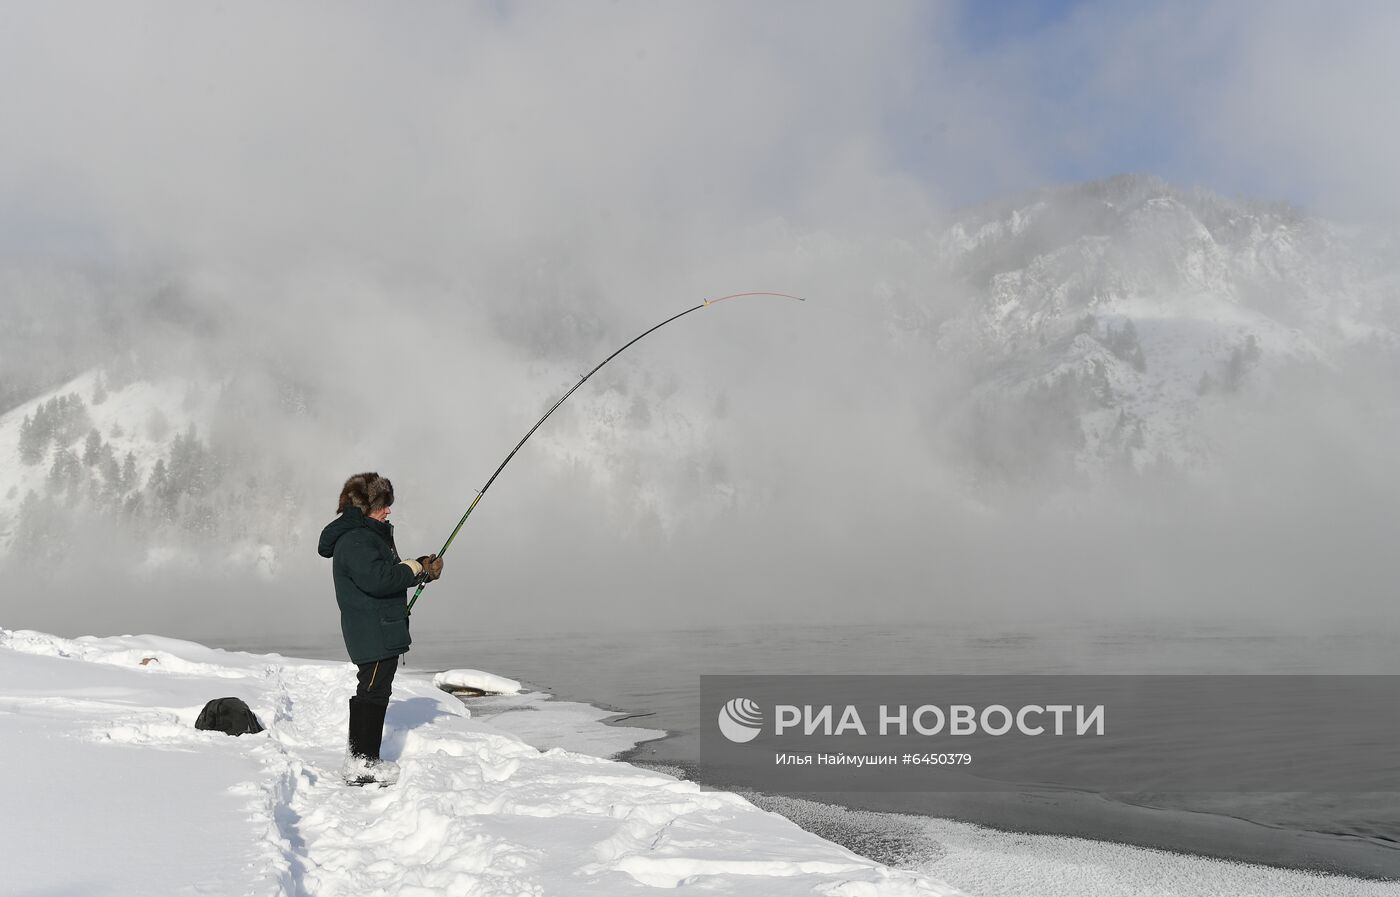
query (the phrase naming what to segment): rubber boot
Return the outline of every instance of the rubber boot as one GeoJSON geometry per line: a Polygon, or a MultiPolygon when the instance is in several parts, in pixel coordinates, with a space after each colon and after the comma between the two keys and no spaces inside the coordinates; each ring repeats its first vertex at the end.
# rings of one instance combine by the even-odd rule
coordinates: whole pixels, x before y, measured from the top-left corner
{"type": "Polygon", "coordinates": [[[342,770],[342,777],[347,785],[363,785],[372,784],[375,780],[371,772],[366,735],[366,719],[365,704],[359,697],[350,697],[349,702],[349,714],[347,748],[347,754],[342,770]]]}
{"type": "Polygon", "coordinates": [[[382,759],[380,755],[387,705],[365,701],[363,710],[364,718],[363,742],[372,775],[376,782],[384,786],[396,784],[400,771],[398,764],[382,759]]]}
{"type": "Polygon", "coordinates": [[[380,754],[386,705],[362,699],[357,696],[349,700],[349,726],[347,755],[342,774],[347,785],[367,785],[371,784],[390,785],[397,781],[399,771],[397,764],[381,760],[380,754]]]}
{"type": "Polygon", "coordinates": [[[379,762],[383,731],[383,725],[388,705],[357,699],[361,705],[362,730],[360,734],[360,743],[362,747],[362,755],[373,762],[379,762]]]}

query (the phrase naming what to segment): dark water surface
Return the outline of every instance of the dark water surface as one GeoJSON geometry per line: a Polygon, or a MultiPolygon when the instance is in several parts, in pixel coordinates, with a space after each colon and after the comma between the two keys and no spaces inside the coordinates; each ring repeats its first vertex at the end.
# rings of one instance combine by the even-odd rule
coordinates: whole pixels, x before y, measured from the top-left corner
{"type": "MultiPolygon", "coordinates": [[[[518,679],[533,688],[617,711],[631,724],[668,730],[670,738],[641,744],[621,758],[685,775],[694,769],[699,749],[699,676],[719,674],[1400,674],[1395,632],[1258,632],[1223,626],[1136,626],[1068,625],[1030,629],[922,624],[910,625],[748,627],[639,633],[495,637],[463,633],[421,632],[406,661],[414,669],[477,668],[518,679]]],[[[1001,794],[853,793],[800,795],[810,800],[752,798],[815,830],[827,815],[809,808],[834,803],[856,810],[951,818],[1013,831],[1071,835],[1239,860],[1381,878],[1400,878],[1400,794],[1276,794],[1100,794],[1056,789],[1001,794]]],[[[344,660],[337,632],[294,641],[252,644],[213,638],[216,646],[344,660]]],[[[837,840],[876,859],[897,860],[908,847],[886,831],[843,832],[837,840]]]]}

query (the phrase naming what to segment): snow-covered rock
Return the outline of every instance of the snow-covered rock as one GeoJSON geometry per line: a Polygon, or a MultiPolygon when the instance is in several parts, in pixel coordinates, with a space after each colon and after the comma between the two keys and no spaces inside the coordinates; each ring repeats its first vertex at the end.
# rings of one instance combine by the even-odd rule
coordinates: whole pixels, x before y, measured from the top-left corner
{"type": "Polygon", "coordinates": [[[435,686],[446,691],[469,691],[487,694],[518,694],[522,689],[522,685],[518,681],[486,672],[470,669],[455,669],[437,673],[433,680],[435,686]]]}

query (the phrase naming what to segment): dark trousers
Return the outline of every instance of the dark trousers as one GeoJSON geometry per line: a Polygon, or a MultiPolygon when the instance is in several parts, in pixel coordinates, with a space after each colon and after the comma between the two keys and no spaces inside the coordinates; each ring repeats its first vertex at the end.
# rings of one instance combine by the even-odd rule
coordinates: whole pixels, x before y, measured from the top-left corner
{"type": "Polygon", "coordinates": [[[387,659],[358,665],[358,687],[355,695],[364,701],[386,707],[389,703],[394,676],[399,662],[399,657],[395,656],[387,659]]]}

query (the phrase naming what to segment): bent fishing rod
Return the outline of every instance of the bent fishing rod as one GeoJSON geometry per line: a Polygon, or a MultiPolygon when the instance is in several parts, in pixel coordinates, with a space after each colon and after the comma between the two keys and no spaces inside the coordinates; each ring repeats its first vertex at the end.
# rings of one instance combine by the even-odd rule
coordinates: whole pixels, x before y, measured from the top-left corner
{"type": "MultiPolygon", "coordinates": [[[[783,293],[763,291],[752,291],[703,300],[700,304],[687,309],[664,320],[638,335],[608,356],[580,379],[551,406],[525,434],[495,470],[484,486],[480,489],[438,553],[439,558],[444,555],[478,504],[503,470],[515,456],[524,444],[565,401],[599,370],[631,346],[657,330],[691,313],[721,302],[750,296],[767,296],[806,301],[801,297],[783,293]]],[[[406,608],[409,614],[428,583],[420,583],[406,608]]]]}

